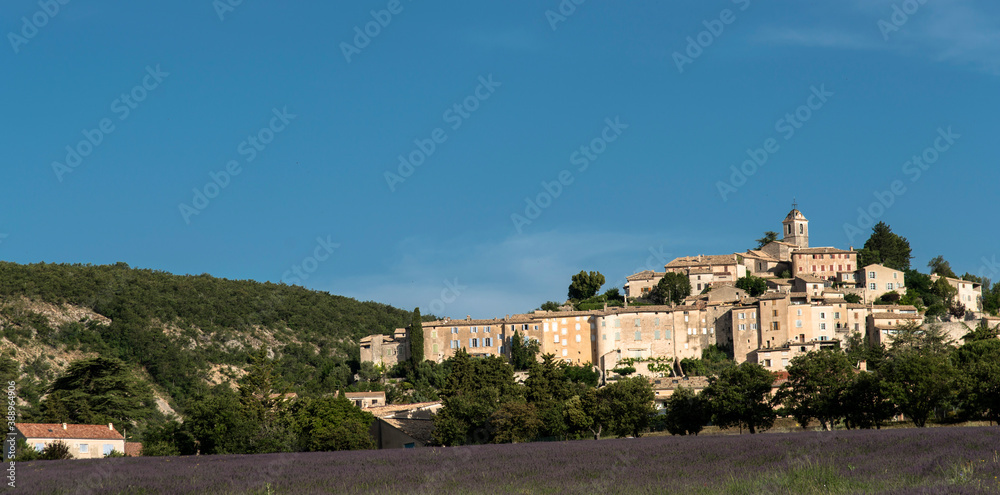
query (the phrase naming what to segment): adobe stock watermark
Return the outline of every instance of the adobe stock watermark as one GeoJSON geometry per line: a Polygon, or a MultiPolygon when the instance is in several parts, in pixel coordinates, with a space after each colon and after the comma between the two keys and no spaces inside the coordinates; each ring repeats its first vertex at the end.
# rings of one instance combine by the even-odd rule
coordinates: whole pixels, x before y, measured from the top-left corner
{"type": "Polygon", "coordinates": [[[427,306],[434,315],[442,316],[446,307],[456,301],[469,287],[459,284],[457,277],[452,280],[444,280],[444,288],[441,290],[440,297],[430,302],[427,306]]]}
{"type": "MultiPolygon", "coordinates": [[[[347,63],[351,63],[354,56],[358,55],[376,38],[390,25],[395,15],[402,13],[404,8],[400,0],[390,0],[384,9],[370,11],[371,20],[367,22],[363,26],[354,26],[354,32],[355,34],[351,42],[341,42],[339,46],[344,56],[347,63]]],[[[413,0],[407,0],[408,3],[413,0]]]]}
{"type": "MultiPolygon", "coordinates": [[[[224,189],[230,185],[234,177],[242,173],[242,163],[235,159],[227,162],[223,170],[208,173],[210,180],[200,188],[192,188],[193,196],[190,205],[185,203],[179,203],[178,208],[181,216],[185,223],[191,225],[191,216],[199,215],[210,205],[211,201],[218,197],[224,189]]],[[[250,164],[271,144],[277,135],[284,131],[297,115],[289,113],[286,105],[280,110],[274,107],[268,124],[262,127],[255,133],[248,135],[246,139],[237,145],[236,151],[243,159],[245,164],[250,164]]]]}
{"type": "Polygon", "coordinates": [[[311,256],[307,256],[299,263],[292,266],[282,274],[281,281],[288,285],[304,285],[303,282],[309,279],[310,275],[317,271],[321,263],[327,261],[336,249],[342,246],[338,243],[334,243],[329,235],[325,239],[321,237],[316,237],[316,243],[311,256]]]}
{"type": "MultiPolygon", "coordinates": [[[[894,205],[896,200],[907,192],[907,187],[903,180],[897,179],[891,182],[887,190],[872,192],[875,200],[866,207],[857,207],[859,215],[855,224],[845,223],[842,227],[850,243],[855,243],[859,235],[863,235],[873,227],[877,221],[881,217],[894,205]]],[[[911,184],[917,182],[931,166],[939,160],[942,154],[950,150],[961,136],[953,131],[951,126],[946,128],[939,127],[932,145],[927,147],[920,153],[914,155],[901,166],[901,172],[908,177],[911,184]]]]}
{"type": "MultiPolygon", "coordinates": [[[[104,142],[106,138],[116,130],[115,120],[110,117],[105,117],[98,121],[95,127],[91,129],[83,129],[81,132],[84,138],[74,145],[66,145],[64,162],[54,161],[51,166],[58,181],[62,182],[65,175],[72,172],[78,167],[104,142]]],[[[110,103],[110,112],[116,115],[118,122],[122,122],[129,118],[142,102],[146,100],[151,92],[157,89],[170,74],[161,70],[159,63],[154,67],[146,66],[146,73],[139,83],[126,92],[122,93],[110,103]]]]}
{"type": "Polygon", "coordinates": [[[3,458],[9,459],[9,464],[6,470],[7,487],[16,488],[16,466],[15,462],[16,452],[16,438],[17,434],[15,426],[17,418],[17,387],[15,381],[9,381],[7,385],[7,402],[6,415],[7,431],[4,439],[3,458]]]}
{"type": "MultiPolygon", "coordinates": [[[[555,180],[550,182],[542,181],[541,185],[542,191],[533,198],[529,197],[524,197],[525,207],[523,213],[512,213],[510,217],[516,231],[521,235],[524,227],[530,225],[541,215],[542,211],[550,207],[556,199],[561,196],[565,188],[572,184],[576,179],[573,172],[569,169],[564,169],[558,173],[555,180]]],[[[629,126],[620,121],[620,117],[616,115],[614,119],[608,118],[604,120],[605,126],[595,138],[572,153],[569,158],[570,163],[577,166],[576,173],[583,173],[606,151],[610,144],[616,141],[629,126]]]]}
{"type": "Polygon", "coordinates": [[[2,245],[5,239],[9,238],[9,234],[4,233],[0,233],[0,245],[2,245]]]}
{"type": "Polygon", "coordinates": [[[230,13],[235,12],[236,8],[243,4],[244,0],[213,0],[212,5],[220,21],[221,22],[225,21],[225,16],[230,13]]]}
{"type": "Polygon", "coordinates": [[[585,3],[588,0],[561,0],[555,9],[546,10],[544,14],[551,27],[552,31],[556,31],[559,23],[564,22],[570,17],[574,15],[577,11],[577,7],[585,3]]]}
{"type": "Polygon", "coordinates": [[[893,4],[892,9],[892,13],[888,19],[881,19],[876,23],[885,41],[889,41],[889,35],[900,30],[902,26],[906,24],[912,16],[918,12],[923,5],[927,3],[927,0],[905,0],[900,4],[893,4]]]}
{"type": "Polygon", "coordinates": [[[21,18],[22,23],[20,32],[19,34],[12,31],[8,33],[8,38],[15,54],[19,54],[22,47],[26,45],[39,34],[40,29],[44,27],[61,12],[61,6],[67,5],[72,0],[41,0],[37,3],[40,9],[29,17],[26,16],[21,18]]]}
{"type": "MultiPolygon", "coordinates": [[[[722,9],[717,18],[701,21],[705,29],[692,36],[686,37],[687,44],[683,53],[674,50],[672,56],[679,73],[683,73],[686,65],[692,64],[703,55],[705,50],[709,47],[725,32],[726,26],[732,25],[737,19],[736,14],[732,9],[722,9]]],[[[731,0],[732,3],[738,6],[740,12],[746,11],[751,4],[751,0],[731,0]]]]}
{"type": "MultiPolygon", "coordinates": [[[[644,271],[650,271],[657,272],[665,269],[665,265],[670,261],[671,254],[664,250],[665,247],[662,243],[659,247],[655,248],[651,245],[648,249],[650,256],[647,257],[644,264],[636,268],[632,272],[632,274],[640,273],[644,271]]],[[[626,276],[625,281],[626,283],[628,281],[626,276]]]]}
{"type": "Polygon", "coordinates": [[[804,103],[775,122],[774,129],[779,135],[780,139],[773,137],[765,139],[760,147],[746,150],[747,158],[738,166],[730,166],[731,173],[728,181],[717,181],[715,185],[723,202],[727,201],[730,194],[735,193],[748,182],[749,178],[756,174],[780,148],[780,142],[791,140],[802,126],[814,117],[814,113],[823,108],[834,92],[826,90],[824,83],[817,88],[815,85],[810,87],[810,94],[804,103]]]}
{"type": "MultiPolygon", "coordinates": [[[[394,173],[388,169],[383,174],[390,192],[395,192],[398,185],[404,182],[435,153],[439,146],[445,143],[449,137],[448,133],[442,126],[432,130],[428,138],[418,138],[413,140],[414,146],[413,150],[404,155],[398,155],[399,162],[394,173]]],[[[488,100],[503,83],[493,80],[493,74],[478,77],[479,83],[470,95],[445,110],[442,115],[442,119],[454,131],[458,130],[468,118],[480,109],[482,102],[488,100]]]]}

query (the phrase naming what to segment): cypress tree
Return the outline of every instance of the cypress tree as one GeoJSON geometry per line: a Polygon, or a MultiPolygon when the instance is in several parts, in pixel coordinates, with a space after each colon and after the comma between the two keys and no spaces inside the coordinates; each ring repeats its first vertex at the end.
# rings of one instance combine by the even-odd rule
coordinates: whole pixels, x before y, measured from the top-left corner
{"type": "Polygon", "coordinates": [[[410,353],[411,361],[415,367],[424,361],[424,335],[422,327],[420,308],[418,307],[414,309],[410,332],[410,353]]]}

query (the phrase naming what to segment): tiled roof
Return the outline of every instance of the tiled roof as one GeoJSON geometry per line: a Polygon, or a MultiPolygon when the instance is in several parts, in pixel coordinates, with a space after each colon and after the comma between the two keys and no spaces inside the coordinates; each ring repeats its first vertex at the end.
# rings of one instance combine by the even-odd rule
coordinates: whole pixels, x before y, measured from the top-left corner
{"type": "Polygon", "coordinates": [[[800,275],[795,278],[800,279],[807,283],[824,283],[827,282],[823,279],[815,276],[809,275],[800,275]]]}
{"type": "Polygon", "coordinates": [[[869,309],[866,305],[858,303],[848,303],[847,305],[847,309],[869,309]]]}
{"type": "Polygon", "coordinates": [[[727,255],[707,255],[695,256],[679,257],[673,260],[666,265],[667,268],[677,268],[707,265],[729,265],[737,263],[737,254],[729,254],[727,255]]]}
{"type": "Polygon", "coordinates": [[[433,439],[432,435],[434,427],[433,421],[429,419],[409,419],[383,418],[381,420],[404,433],[414,439],[420,441],[425,444],[430,443],[433,439]]]}
{"type": "Polygon", "coordinates": [[[377,392],[349,392],[345,393],[345,397],[349,399],[377,398],[385,399],[385,391],[379,391],[377,392]]]}
{"type": "Polygon", "coordinates": [[[15,427],[21,434],[27,438],[85,439],[105,439],[122,440],[125,438],[112,427],[105,425],[52,424],[22,423],[16,423],[15,427]]]}
{"type": "Polygon", "coordinates": [[[386,417],[391,416],[400,412],[434,407],[442,404],[441,400],[433,402],[428,402],[408,404],[403,404],[369,408],[364,410],[378,417],[386,417]]]}
{"type": "Polygon", "coordinates": [[[758,259],[768,261],[772,261],[776,262],[780,260],[762,251],[758,250],[748,250],[743,256],[750,258],[758,259]]]}
{"type": "Polygon", "coordinates": [[[910,305],[873,305],[872,308],[875,309],[894,309],[898,311],[917,311],[917,307],[910,305]]]}
{"type": "Polygon", "coordinates": [[[873,313],[872,316],[876,319],[923,319],[922,315],[911,313],[873,313]]]}
{"type": "Polygon", "coordinates": [[[630,281],[637,280],[650,280],[656,278],[660,278],[664,276],[666,272],[657,272],[650,270],[646,270],[626,277],[626,279],[630,281]]]}

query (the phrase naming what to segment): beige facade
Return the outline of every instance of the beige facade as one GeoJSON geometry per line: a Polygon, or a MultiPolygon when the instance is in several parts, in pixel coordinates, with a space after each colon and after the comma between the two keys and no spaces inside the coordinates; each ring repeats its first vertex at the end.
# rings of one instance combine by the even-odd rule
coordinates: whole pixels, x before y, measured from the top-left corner
{"type": "MultiPolygon", "coordinates": [[[[959,279],[949,277],[945,277],[945,280],[958,291],[955,300],[965,306],[967,310],[975,312],[982,312],[982,287],[980,283],[959,279]]],[[[932,273],[931,280],[936,281],[940,276],[932,273]]]]}
{"type": "Polygon", "coordinates": [[[624,286],[624,292],[626,297],[637,298],[645,298],[649,293],[659,282],[665,274],[665,272],[655,272],[651,270],[646,270],[626,277],[627,282],[624,286]]]}
{"type": "Polygon", "coordinates": [[[809,230],[808,221],[800,211],[794,208],[788,214],[783,222],[783,229],[784,237],[783,241],[794,245],[800,249],[809,247],[809,230]]]}
{"type": "Polygon", "coordinates": [[[441,362],[455,355],[459,349],[465,349],[471,356],[505,356],[510,354],[505,344],[517,330],[520,336],[534,338],[538,341],[541,336],[540,325],[529,315],[513,315],[504,319],[476,320],[469,318],[465,320],[454,320],[446,319],[423,323],[425,359],[441,362]]]}
{"type": "Polygon", "coordinates": [[[28,445],[41,452],[49,444],[59,441],[63,442],[69,447],[69,451],[74,459],[87,459],[102,458],[113,451],[125,453],[125,438],[115,430],[113,424],[103,425],[55,424],[15,423],[15,431],[17,438],[23,438],[28,445]]]}
{"type": "Polygon", "coordinates": [[[737,280],[747,275],[747,267],[741,254],[731,254],[729,255],[702,255],[677,258],[665,265],[665,271],[687,275],[692,284],[692,293],[697,294],[715,283],[733,283],[737,280]]]}
{"type": "Polygon", "coordinates": [[[345,393],[345,397],[354,403],[358,407],[364,409],[368,408],[385,406],[387,404],[386,399],[386,395],[384,391],[380,391],[378,392],[351,392],[345,393]]]}
{"type": "Polygon", "coordinates": [[[858,269],[856,251],[847,251],[829,247],[798,249],[792,253],[792,276],[810,275],[828,280],[837,278],[838,273],[845,272],[852,272],[858,269]]]}
{"type": "Polygon", "coordinates": [[[864,303],[870,304],[883,295],[889,292],[895,292],[901,296],[905,294],[906,288],[904,282],[904,274],[902,271],[893,269],[880,264],[872,264],[858,270],[856,279],[862,291],[864,303]]]}
{"type": "Polygon", "coordinates": [[[367,336],[360,340],[360,362],[372,362],[378,365],[390,367],[409,359],[409,342],[407,329],[396,329],[392,337],[379,334],[367,336]]]}

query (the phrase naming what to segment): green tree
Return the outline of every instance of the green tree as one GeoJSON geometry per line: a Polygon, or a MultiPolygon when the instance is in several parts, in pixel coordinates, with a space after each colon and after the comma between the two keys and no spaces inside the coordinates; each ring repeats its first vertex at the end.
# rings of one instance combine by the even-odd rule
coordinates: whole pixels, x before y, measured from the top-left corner
{"type": "Polygon", "coordinates": [[[579,274],[572,276],[572,280],[568,290],[568,295],[569,299],[576,301],[588,299],[596,295],[601,287],[605,282],[605,278],[600,272],[592,271],[591,272],[581,271],[579,274]]]}
{"type": "Polygon", "coordinates": [[[649,299],[655,304],[669,304],[677,305],[684,301],[691,293],[691,288],[690,281],[688,277],[680,273],[668,272],[664,276],[649,293],[649,299]]]}
{"type": "Polygon", "coordinates": [[[541,305],[540,309],[544,311],[558,311],[560,307],[559,303],[552,301],[547,301],[541,305]]]}
{"type": "Polygon", "coordinates": [[[290,415],[291,427],[298,438],[298,451],[327,451],[372,449],[377,447],[369,432],[370,426],[375,420],[371,413],[361,410],[341,393],[336,397],[308,398],[299,399],[291,405],[290,415]]]}
{"type": "Polygon", "coordinates": [[[776,399],[784,404],[786,410],[803,428],[807,427],[811,419],[817,419],[825,430],[830,430],[843,417],[848,407],[843,398],[846,387],[853,377],[854,370],[846,355],[840,349],[815,351],[793,357],[787,369],[789,375],[788,381],[781,386],[776,399]]]}
{"type": "Polygon", "coordinates": [[[692,389],[679,386],[665,402],[665,422],[667,431],[674,435],[686,435],[690,434],[697,435],[711,418],[711,411],[708,404],[700,394],[696,394],[692,389]]]}
{"type": "Polygon", "coordinates": [[[943,256],[939,255],[928,261],[928,266],[931,270],[931,274],[936,274],[943,277],[958,278],[956,274],[953,271],[948,261],[944,260],[943,256]]]}
{"type": "Polygon", "coordinates": [[[994,423],[1000,423],[1000,341],[997,337],[998,328],[991,328],[982,322],[976,329],[965,336],[966,343],[955,351],[954,358],[958,372],[960,396],[967,415],[974,417],[983,417],[994,423]]]}
{"type": "Polygon", "coordinates": [[[858,304],[862,303],[861,302],[861,297],[857,294],[852,293],[848,293],[847,295],[846,293],[844,298],[847,303],[858,304]]]}
{"type": "Polygon", "coordinates": [[[544,425],[538,414],[535,404],[519,402],[507,402],[498,408],[491,417],[491,423],[494,432],[493,443],[521,443],[530,441],[536,438],[544,425]]]}
{"type": "Polygon", "coordinates": [[[880,370],[891,388],[892,396],[900,411],[904,414],[918,427],[924,427],[931,414],[935,409],[944,405],[951,399],[955,388],[955,370],[947,354],[926,349],[909,347],[892,351],[880,370]]]}
{"type": "Polygon", "coordinates": [[[421,316],[419,307],[414,309],[412,322],[410,328],[410,359],[414,366],[418,365],[425,360],[424,349],[424,334],[422,326],[421,316]]]}
{"type": "Polygon", "coordinates": [[[648,379],[640,376],[620,380],[597,391],[597,395],[603,404],[599,407],[605,408],[607,415],[603,419],[611,433],[619,437],[631,436],[638,437],[648,427],[650,418],[655,412],[653,405],[655,395],[648,379]]]}
{"type": "Polygon", "coordinates": [[[757,297],[763,294],[767,291],[767,283],[765,279],[752,275],[748,275],[737,280],[735,287],[746,291],[750,297],[757,297]]]}
{"type": "Polygon", "coordinates": [[[604,430],[608,428],[612,413],[610,408],[607,394],[599,394],[596,388],[588,388],[581,394],[570,398],[563,409],[566,423],[571,433],[576,434],[583,434],[588,431],[598,441],[604,430]]]}
{"type": "Polygon", "coordinates": [[[736,364],[723,349],[714,344],[711,344],[702,350],[700,359],[683,358],[680,363],[683,374],[691,376],[712,376],[717,375],[724,369],[736,366],[736,364]]]}
{"type": "Polygon", "coordinates": [[[859,266],[863,267],[872,264],[881,264],[890,268],[904,271],[910,269],[910,262],[912,258],[910,246],[906,238],[894,234],[889,226],[883,222],[879,222],[873,228],[872,234],[858,253],[859,266]]]}
{"type": "Polygon", "coordinates": [[[564,418],[563,409],[565,402],[580,391],[580,387],[572,384],[565,376],[564,369],[556,360],[554,354],[545,354],[541,363],[534,363],[529,370],[528,377],[525,382],[526,400],[535,407],[538,418],[542,421],[540,435],[548,437],[565,437],[567,428],[564,418]]]}
{"type": "Polygon", "coordinates": [[[751,434],[769,429],[773,425],[776,415],[769,398],[775,376],[756,363],[745,362],[740,365],[725,369],[718,376],[710,378],[710,385],[701,393],[709,402],[712,413],[713,423],[723,429],[734,427],[747,428],[751,434]]]}
{"type": "Polygon", "coordinates": [[[616,303],[614,302],[623,303],[624,301],[624,297],[621,293],[619,288],[614,287],[605,291],[603,295],[609,303],[616,303]]]}
{"type": "Polygon", "coordinates": [[[445,386],[441,393],[443,407],[434,417],[434,437],[437,442],[447,446],[489,443],[492,439],[492,427],[490,420],[494,413],[504,404],[510,402],[524,402],[523,388],[514,382],[513,367],[497,356],[473,359],[462,349],[452,358],[451,369],[445,386]]]}
{"type": "Polygon", "coordinates": [[[757,249],[761,249],[768,244],[777,240],[779,233],[772,231],[766,231],[763,237],[756,240],[757,244],[757,249]]]}
{"type": "Polygon", "coordinates": [[[61,440],[57,440],[47,444],[41,453],[38,458],[41,460],[67,460],[73,458],[69,445],[61,440]]]}
{"type": "Polygon", "coordinates": [[[536,356],[538,355],[540,345],[538,341],[527,337],[522,337],[516,330],[510,343],[511,355],[510,362],[515,371],[524,371],[529,369],[536,361],[536,356]]]}
{"type": "Polygon", "coordinates": [[[135,376],[124,362],[110,358],[98,357],[73,362],[51,386],[48,395],[42,403],[42,416],[44,421],[59,423],[103,424],[114,423],[120,428],[130,429],[159,417],[150,386],[135,376]]]}
{"type": "Polygon", "coordinates": [[[869,429],[874,428],[879,429],[890,420],[895,413],[891,387],[875,372],[862,372],[856,374],[847,385],[842,397],[845,405],[844,415],[845,427],[852,428],[869,429]]]}

